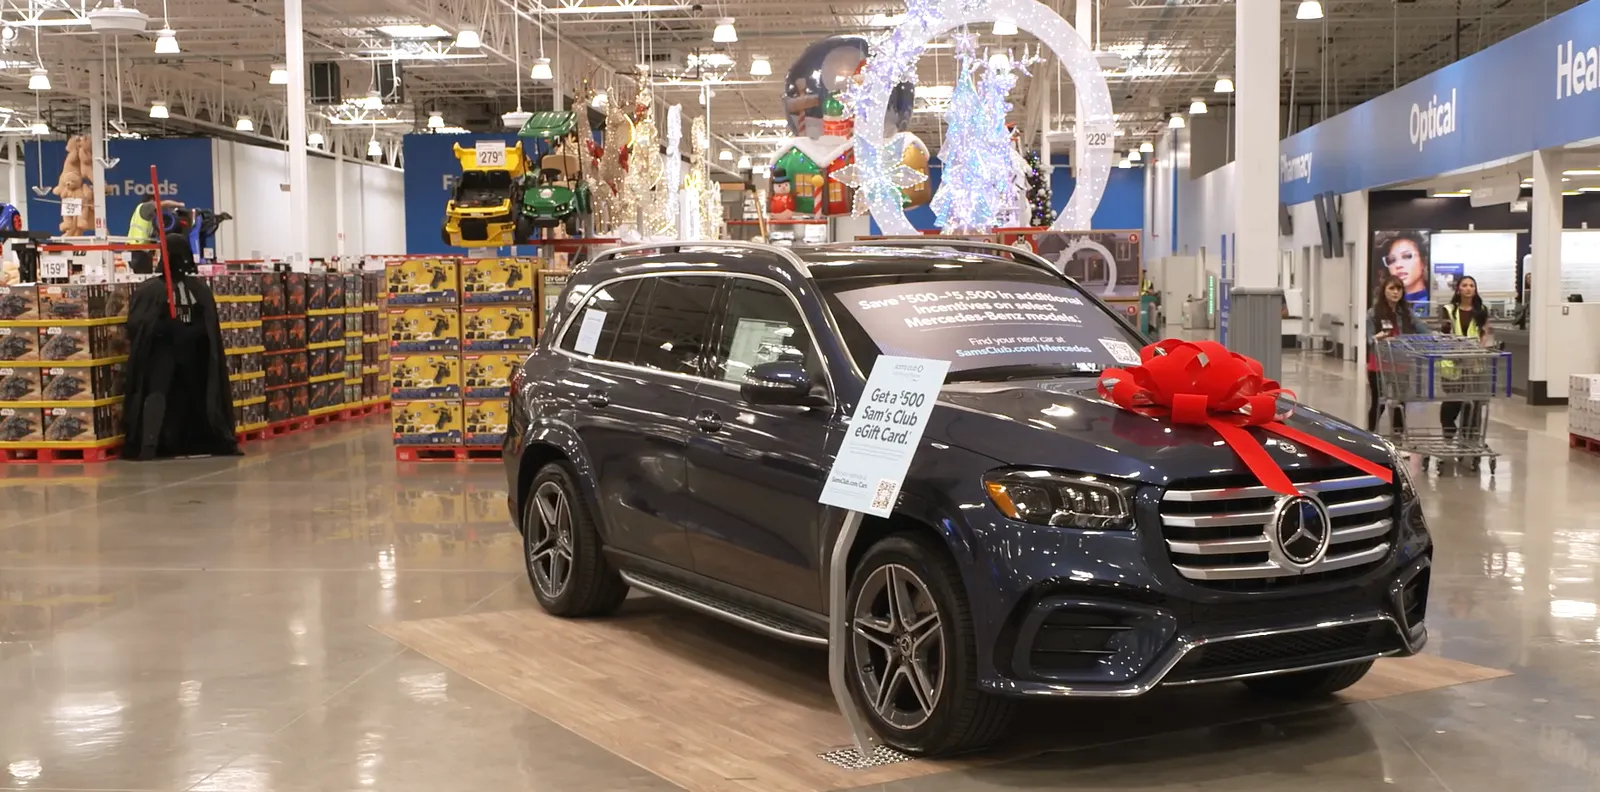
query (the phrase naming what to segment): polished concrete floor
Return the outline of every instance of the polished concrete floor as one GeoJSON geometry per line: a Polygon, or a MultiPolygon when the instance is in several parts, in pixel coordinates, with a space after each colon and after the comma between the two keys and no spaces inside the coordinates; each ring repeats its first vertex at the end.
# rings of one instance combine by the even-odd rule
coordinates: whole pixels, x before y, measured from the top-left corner
{"type": "MultiPolygon", "coordinates": [[[[68,468],[0,467],[0,790],[545,790],[569,792],[679,788],[390,640],[369,624],[531,607],[514,530],[504,518],[504,486],[496,465],[396,466],[382,420],[275,441],[242,458],[68,468]]],[[[1129,724],[1104,707],[1058,709],[1054,717],[1108,720],[1099,744],[872,788],[881,792],[1009,790],[1447,790],[1467,792],[1600,789],[1600,458],[1567,449],[1564,411],[1497,406],[1490,436],[1504,456],[1497,474],[1430,476],[1423,484],[1437,544],[1429,652],[1514,673],[1505,678],[1346,706],[1235,718],[1195,718],[1181,696],[1167,715],[1129,724]]],[[[1337,365],[1290,359],[1285,382],[1311,404],[1351,416],[1365,383],[1337,365]]]]}

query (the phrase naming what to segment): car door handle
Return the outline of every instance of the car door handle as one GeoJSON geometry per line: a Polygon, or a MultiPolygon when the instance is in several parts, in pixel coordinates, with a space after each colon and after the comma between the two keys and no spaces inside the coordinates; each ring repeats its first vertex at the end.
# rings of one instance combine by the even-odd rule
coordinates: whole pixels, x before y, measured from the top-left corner
{"type": "Polygon", "coordinates": [[[604,408],[610,405],[610,401],[608,395],[602,391],[590,391],[583,396],[583,401],[592,407],[599,408],[604,408]]]}
{"type": "Polygon", "coordinates": [[[701,432],[708,433],[717,433],[723,430],[723,421],[721,417],[715,413],[710,411],[706,411],[697,415],[695,419],[695,425],[701,432]]]}

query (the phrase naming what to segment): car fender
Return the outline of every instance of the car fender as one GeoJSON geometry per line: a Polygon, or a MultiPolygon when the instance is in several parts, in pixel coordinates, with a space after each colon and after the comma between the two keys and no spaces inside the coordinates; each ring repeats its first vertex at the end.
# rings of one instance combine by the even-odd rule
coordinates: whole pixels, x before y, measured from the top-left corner
{"type": "Polygon", "coordinates": [[[518,491],[513,494],[519,522],[522,508],[523,484],[531,481],[537,473],[537,469],[525,469],[521,467],[530,464],[530,451],[538,447],[548,448],[560,453],[571,466],[592,518],[601,531],[604,539],[609,532],[600,517],[598,492],[593,483],[592,465],[575,431],[568,424],[547,420],[531,425],[524,435],[519,452],[518,491]]]}

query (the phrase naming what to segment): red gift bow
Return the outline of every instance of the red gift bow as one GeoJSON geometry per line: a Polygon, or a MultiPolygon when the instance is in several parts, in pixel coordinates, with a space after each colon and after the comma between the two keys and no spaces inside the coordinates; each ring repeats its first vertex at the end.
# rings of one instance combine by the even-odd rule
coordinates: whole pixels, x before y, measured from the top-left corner
{"type": "Polygon", "coordinates": [[[1270,490],[1287,495],[1300,495],[1288,477],[1244,427],[1255,426],[1325,454],[1391,484],[1394,478],[1391,470],[1330,443],[1283,424],[1277,410],[1278,397],[1295,395],[1265,377],[1260,362],[1233,352],[1213,341],[1189,342],[1171,339],[1141,349],[1143,365],[1122,369],[1107,369],[1100,375],[1099,394],[1125,410],[1155,417],[1165,417],[1177,424],[1208,426],[1215,430],[1255,476],[1270,490]]]}

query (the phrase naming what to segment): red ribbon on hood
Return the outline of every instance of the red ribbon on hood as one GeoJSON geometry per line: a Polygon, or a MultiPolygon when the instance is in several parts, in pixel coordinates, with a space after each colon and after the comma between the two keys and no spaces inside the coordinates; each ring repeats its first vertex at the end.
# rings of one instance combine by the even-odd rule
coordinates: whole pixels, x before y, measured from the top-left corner
{"type": "Polygon", "coordinates": [[[1099,394],[1125,410],[1186,425],[1203,425],[1213,428],[1265,487],[1284,495],[1299,495],[1298,489],[1245,427],[1257,427],[1325,454],[1391,484],[1394,478],[1390,468],[1363,458],[1347,450],[1283,424],[1277,409],[1279,396],[1294,399],[1294,394],[1265,377],[1260,362],[1233,352],[1213,341],[1189,342],[1171,339],[1141,349],[1142,365],[1121,369],[1107,369],[1100,375],[1099,394]]]}

